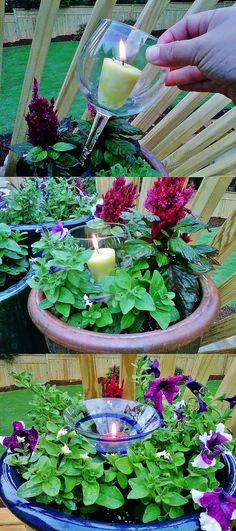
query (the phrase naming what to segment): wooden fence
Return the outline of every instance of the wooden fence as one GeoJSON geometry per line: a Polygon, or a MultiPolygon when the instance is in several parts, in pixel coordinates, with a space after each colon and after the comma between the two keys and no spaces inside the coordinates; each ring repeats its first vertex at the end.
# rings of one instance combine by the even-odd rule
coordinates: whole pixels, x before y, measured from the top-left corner
{"type": "MultiPolygon", "coordinates": [[[[50,354],[46,355],[18,355],[11,364],[0,359],[0,388],[4,388],[13,385],[14,381],[13,377],[9,374],[11,370],[24,371],[28,371],[32,373],[34,378],[46,382],[53,381],[74,383],[82,380],[81,366],[80,361],[80,355],[72,354],[63,354],[57,355],[50,354]]],[[[231,365],[236,359],[236,352],[235,348],[232,352],[219,354],[219,350],[216,354],[215,362],[212,366],[211,376],[218,377],[223,377],[227,372],[231,365]]],[[[120,367],[121,356],[97,354],[96,357],[97,378],[104,377],[109,369],[115,365],[120,367]]],[[[182,370],[184,375],[186,376],[192,373],[199,354],[178,354],[176,366],[182,370]]],[[[156,357],[162,359],[164,355],[150,356],[153,360],[156,357]]],[[[85,363],[85,371],[89,370],[85,363]]],[[[89,356],[85,357],[89,363],[89,356]]],[[[209,356],[204,353],[204,356],[209,356]]]]}
{"type": "MultiPolygon", "coordinates": [[[[14,10],[14,14],[5,14],[4,42],[6,43],[19,41],[21,39],[32,39],[34,33],[38,10],[33,10],[27,11],[18,8],[14,10]]],[[[80,26],[88,23],[92,13],[92,7],[87,6],[83,7],[72,7],[65,9],[59,9],[53,29],[53,38],[59,36],[76,34],[80,26]]],[[[168,28],[183,17],[193,2],[186,3],[182,2],[178,2],[170,5],[165,9],[156,25],[155,30],[160,30],[168,28]]],[[[145,1],[143,5],[132,4],[116,5],[113,12],[113,18],[122,21],[128,20],[135,21],[140,15],[144,7],[145,1]]],[[[224,7],[233,5],[233,2],[228,1],[219,3],[217,7],[224,7]]]]}

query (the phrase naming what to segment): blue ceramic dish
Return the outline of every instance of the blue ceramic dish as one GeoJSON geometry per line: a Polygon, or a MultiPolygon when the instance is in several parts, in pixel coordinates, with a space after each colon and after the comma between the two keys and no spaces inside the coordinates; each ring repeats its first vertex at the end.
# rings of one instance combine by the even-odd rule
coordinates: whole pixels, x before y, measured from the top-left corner
{"type": "MultiPolygon", "coordinates": [[[[19,519],[32,528],[38,531],[86,531],[90,530],[95,531],[156,531],[160,530],[171,531],[199,531],[199,514],[198,512],[179,518],[161,523],[139,524],[112,524],[100,522],[83,520],[74,516],[69,516],[52,508],[26,500],[18,498],[17,494],[17,490],[21,483],[20,477],[15,469],[4,463],[5,454],[0,460],[0,495],[6,505],[19,519]]],[[[227,492],[236,497],[236,461],[235,457],[228,455],[224,455],[225,467],[225,478],[221,484],[227,492]]]]}
{"type": "Polygon", "coordinates": [[[7,354],[13,354],[26,353],[24,354],[44,353],[48,352],[44,338],[39,332],[30,319],[27,308],[27,303],[30,289],[27,283],[32,274],[32,270],[21,279],[6,290],[0,292],[0,357],[7,358],[7,354]]]}

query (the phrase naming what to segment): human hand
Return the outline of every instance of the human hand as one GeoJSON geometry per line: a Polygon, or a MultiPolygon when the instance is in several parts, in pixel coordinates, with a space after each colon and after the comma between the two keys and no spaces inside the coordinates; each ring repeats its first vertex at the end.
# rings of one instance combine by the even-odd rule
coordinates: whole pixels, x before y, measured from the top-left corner
{"type": "Polygon", "coordinates": [[[170,71],[166,77],[166,86],[177,86],[183,91],[214,92],[221,93],[230,98],[236,103],[236,7],[231,7],[213,10],[186,17],[162,34],[158,41],[158,45],[150,47],[147,51],[147,58],[150,63],[160,66],[170,67],[170,71]]]}

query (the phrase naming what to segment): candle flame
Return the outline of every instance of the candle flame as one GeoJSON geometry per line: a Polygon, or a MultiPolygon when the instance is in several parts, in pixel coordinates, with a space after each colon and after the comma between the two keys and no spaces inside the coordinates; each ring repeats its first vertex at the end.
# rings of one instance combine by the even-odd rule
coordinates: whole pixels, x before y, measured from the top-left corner
{"type": "Polygon", "coordinates": [[[93,233],[92,240],[94,248],[98,253],[99,251],[99,246],[98,239],[93,233]]]}
{"type": "Polygon", "coordinates": [[[111,426],[111,433],[113,437],[116,437],[117,433],[117,428],[116,423],[113,423],[111,426]]]}
{"type": "Polygon", "coordinates": [[[123,64],[124,64],[126,60],[126,49],[125,44],[123,40],[120,40],[119,50],[120,56],[120,62],[121,60],[123,64]]]}

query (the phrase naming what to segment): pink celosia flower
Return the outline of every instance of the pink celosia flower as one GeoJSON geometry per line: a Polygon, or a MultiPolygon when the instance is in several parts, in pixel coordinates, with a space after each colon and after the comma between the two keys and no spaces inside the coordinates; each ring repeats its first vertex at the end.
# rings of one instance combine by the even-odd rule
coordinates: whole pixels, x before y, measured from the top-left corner
{"type": "Polygon", "coordinates": [[[114,181],[111,188],[103,197],[103,207],[99,217],[107,222],[114,223],[121,222],[121,214],[128,211],[135,206],[135,201],[138,197],[137,189],[137,185],[132,182],[126,183],[125,178],[121,177],[117,177],[114,181]]]}
{"type": "Polygon", "coordinates": [[[179,221],[185,217],[186,212],[190,211],[186,209],[186,205],[189,201],[194,191],[193,185],[190,185],[184,188],[185,181],[184,177],[168,177],[164,178],[159,178],[154,182],[153,187],[149,189],[144,203],[145,208],[155,215],[159,217],[160,221],[154,222],[152,228],[152,238],[158,238],[159,234],[162,229],[169,229],[175,226],[179,221]]]}
{"type": "Polygon", "coordinates": [[[35,146],[41,146],[42,148],[46,148],[56,143],[59,137],[58,132],[59,122],[57,116],[57,112],[54,108],[55,101],[52,98],[50,102],[45,98],[38,95],[39,85],[36,79],[34,79],[32,99],[29,105],[29,111],[25,118],[28,125],[28,140],[35,146]]]}

